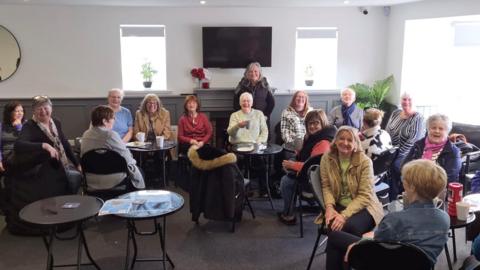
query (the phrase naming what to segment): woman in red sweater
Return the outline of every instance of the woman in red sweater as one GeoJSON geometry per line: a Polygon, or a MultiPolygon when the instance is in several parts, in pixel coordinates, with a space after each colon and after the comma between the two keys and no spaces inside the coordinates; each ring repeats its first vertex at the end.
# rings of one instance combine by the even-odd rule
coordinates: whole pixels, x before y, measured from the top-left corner
{"type": "Polygon", "coordinates": [[[200,108],[200,103],[196,96],[192,95],[188,95],[185,99],[184,106],[184,115],[180,119],[178,125],[178,131],[179,153],[186,153],[191,145],[196,145],[200,147],[209,142],[212,136],[212,127],[207,116],[203,113],[199,112],[200,108]]]}

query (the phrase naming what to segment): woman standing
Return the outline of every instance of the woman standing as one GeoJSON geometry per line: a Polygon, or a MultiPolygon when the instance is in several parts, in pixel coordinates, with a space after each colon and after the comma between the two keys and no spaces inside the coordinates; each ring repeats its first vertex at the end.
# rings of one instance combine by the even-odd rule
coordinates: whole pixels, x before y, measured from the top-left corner
{"type": "Polygon", "coordinates": [[[62,130],[60,122],[52,117],[52,104],[50,100],[47,96],[35,96],[32,103],[33,115],[32,119],[28,120],[23,126],[19,137],[14,146],[15,151],[15,155],[19,154],[26,159],[31,159],[46,160],[50,158],[59,160],[65,169],[68,182],[69,193],[76,194],[80,186],[82,177],[81,173],[81,167],[70,146],[62,130]]]}
{"type": "Polygon", "coordinates": [[[382,121],[384,113],[383,111],[373,108],[371,108],[366,110],[363,120],[363,124],[362,129],[360,136],[362,140],[362,147],[364,150],[366,155],[372,159],[372,160],[383,152],[393,147],[390,136],[386,131],[381,129],[380,125],[382,121]]]}
{"type": "Polygon", "coordinates": [[[392,181],[390,184],[390,200],[395,199],[399,193],[400,194],[403,189],[400,177],[401,176],[400,169],[403,160],[410,150],[414,143],[424,135],[425,129],[423,116],[414,110],[411,97],[408,93],[404,93],[401,97],[401,109],[394,110],[386,126],[386,130],[390,135],[394,146],[399,147],[397,158],[395,160],[392,167],[392,181]]]}
{"type": "Polygon", "coordinates": [[[321,160],[320,167],[321,181],[326,209],[325,218],[328,228],[332,231],[344,231],[357,236],[361,236],[362,234],[371,230],[378,224],[383,216],[383,209],[373,189],[373,170],[372,161],[364,154],[357,132],[354,128],[346,126],[341,126],[337,132],[331,147],[331,151],[323,156],[321,160]]]}
{"type": "Polygon", "coordinates": [[[19,136],[20,132],[25,121],[24,115],[24,111],[22,105],[17,101],[13,101],[6,104],[4,109],[3,116],[4,121],[1,126],[1,136],[0,145],[1,149],[0,154],[0,173],[6,170],[7,164],[13,153],[14,145],[15,142],[19,136]]]}
{"type": "Polygon", "coordinates": [[[461,169],[461,159],[460,150],[448,140],[448,135],[452,127],[452,123],[447,116],[440,114],[434,114],[427,119],[427,136],[415,142],[409,153],[405,158],[403,162],[405,164],[412,160],[421,159],[425,159],[433,161],[439,165],[446,171],[448,182],[454,182],[458,181],[460,169],[461,169]]]}
{"type": "Polygon", "coordinates": [[[309,103],[308,99],[308,95],[303,91],[296,91],[288,107],[282,112],[281,119],[281,133],[282,139],[284,143],[284,149],[286,149],[293,152],[293,151],[297,150],[295,143],[298,139],[302,140],[306,133],[307,128],[305,124],[305,117],[308,112],[312,110],[309,103]]]}
{"type": "Polygon", "coordinates": [[[266,78],[264,77],[262,73],[260,64],[257,62],[253,62],[248,65],[244,73],[244,76],[238,84],[236,88],[235,93],[233,104],[235,111],[240,109],[239,103],[240,95],[246,92],[250,93],[253,98],[253,103],[252,107],[263,112],[264,116],[269,120],[275,105],[275,101],[266,78]]]}
{"type": "MultiPolygon", "coordinates": [[[[285,170],[292,171],[297,175],[302,169],[305,161],[312,156],[317,156],[327,152],[330,148],[330,143],[334,138],[336,131],[335,126],[331,126],[328,121],[326,114],[323,110],[314,110],[309,112],[305,118],[305,125],[307,132],[305,136],[303,146],[296,157],[296,161],[288,160],[284,160],[282,164],[285,170]]],[[[294,216],[290,208],[290,204],[295,192],[294,188],[296,181],[300,181],[302,180],[287,174],[282,177],[280,185],[281,193],[284,203],[283,212],[278,214],[280,221],[287,225],[293,225],[296,221],[294,216]]]]}
{"type": "Polygon", "coordinates": [[[144,98],[140,105],[140,109],[136,113],[135,122],[133,132],[135,139],[138,132],[144,132],[146,136],[146,141],[155,141],[156,136],[164,136],[166,140],[171,139],[172,134],[171,130],[170,121],[170,112],[163,107],[160,100],[158,96],[154,94],[147,94],[144,98]]]}
{"type": "Polygon", "coordinates": [[[212,136],[212,127],[209,121],[207,116],[203,113],[199,112],[200,108],[200,103],[196,96],[192,95],[188,95],[185,99],[184,106],[184,115],[180,119],[178,125],[178,133],[179,149],[179,153],[186,153],[191,145],[196,145],[200,147],[209,142],[212,136]]]}
{"type": "Polygon", "coordinates": [[[123,90],[116,88],[112,88],[108,93],[108,106],[114,110],[115,114],[115,124],[112,129],[119,134],[122,139],[125,143],[129,142],[132,137],[133,128],[132,130],[133,122],[132,115],[129,109],[122,106],[121,105],[124,95],[123,90]]]}

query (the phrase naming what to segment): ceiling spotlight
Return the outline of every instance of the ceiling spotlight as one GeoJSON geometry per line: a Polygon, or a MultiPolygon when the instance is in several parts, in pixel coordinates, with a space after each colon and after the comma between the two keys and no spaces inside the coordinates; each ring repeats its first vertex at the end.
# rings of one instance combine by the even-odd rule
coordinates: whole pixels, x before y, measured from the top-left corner
{"type": "Polygon", "coordinates": [[[346,0],[342,3],[346,4],[350,4],[350,1],[348,0],[346,0]]]}
{"type": "Polygon", "coordinates": [[[207,2],[203,0],[201,1],[200,2],[201,5],[205,5],[206,3],[207,2]]]}

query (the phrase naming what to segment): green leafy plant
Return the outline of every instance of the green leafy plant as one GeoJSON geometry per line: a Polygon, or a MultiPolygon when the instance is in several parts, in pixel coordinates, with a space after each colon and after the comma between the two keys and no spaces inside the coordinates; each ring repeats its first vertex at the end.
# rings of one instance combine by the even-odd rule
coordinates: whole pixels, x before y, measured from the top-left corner
{"type": "Polygon", "coordinates": [[[393,75],[391,75],[386,78],[382,80],[376,80],[372,86],[360,83],[358,83],[348,86],[355,91],[356,95],[356,105],[363,109],[368,108],[381,108],[384,102],[385,97],[387,96],[390,90],[393,83],[394,79],[393,75]]]}
{"type": "Polygon", "coordinates": [[[145,82],[151,82],[153,75],[157,73],[157,69],[156,71],[151,65],[151,62],[148,61],[141,65],[141,73],[143,77],[145,82]]]}

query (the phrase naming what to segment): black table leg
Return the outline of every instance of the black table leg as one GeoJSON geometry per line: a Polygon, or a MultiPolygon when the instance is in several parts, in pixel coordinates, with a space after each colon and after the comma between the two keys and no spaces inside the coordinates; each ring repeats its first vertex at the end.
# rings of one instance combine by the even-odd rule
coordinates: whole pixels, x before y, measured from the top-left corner
{"type": "Polygon", "coordinates": [[[82,224],[81,223],[80,232],[80,237],[86,252],[87,256],[90,261],[92,265],[94,265],[96,269],[100,270],[100,268],[97,264],[92,257],[88,247],[84,233],[82,224]]]}
{"type": "Polygon", "coordinates": [[[447,243],[445,243],[444,248],[447,260],[447,262],[449,270],[453,270],[452,265],[452,264],[449,252],[447,243]]]}
{"type": "Polygon", "coordinates": [[[163,176],[164,188],[168,187],[167,186],[166,173],[166,168],[165,151],[161,151],[162,155],[162,160],[163,172],[163,176]]]}
{"type": "Polygon", "coordinates": [[[456,244],[455,229],[450,230],[452,231],[452,236],[453,252],[454,262],[458,261],[457,260],[456,248],[456,244]]]}
{"type": "Polygon", "coordinates": [[[273,203],[273,199],[272,199],[270,187],[269,182],[269,177],[270,171],[269,173],[270,167],[270,157],[268,154],[266,157],[267,160],[266,165],[266,184],[268,196],[271,206],[272,210],[275,210],[273,203]]]}
{"type": "Polygon", "coordinates": [[[45,235],[42,238],[47,250],[47,260],[46,269],[49,270],[53,269],[53,261],[52,248],[55,234],[56,230],[56,226],[52,226],[54,227],[50,228],[48,239],[48,241],[45,235]]]}
{"type": "Polygon", "coordinates": [[[157,227],[159,235],[161,247],[162,249],[162,257],[164,269],[166,269],[165,266],[166,261],[167,259],[173,269],[175,266],[173,262],[168,255],[165,248],[166,232],[166,217],[163,217],[163,225],[160,225],[157,221],[157,219],[154,221],[157,227]]]}
{"type": "Polygon", "coordinates": [[[77,248],[77,270],[80,270],[81,260],[83,245],[82,236],[80,235],[81,225],[82,224],[78,224],[77,230],[77,234],[79,234],[79,236],[77,248]]]}

